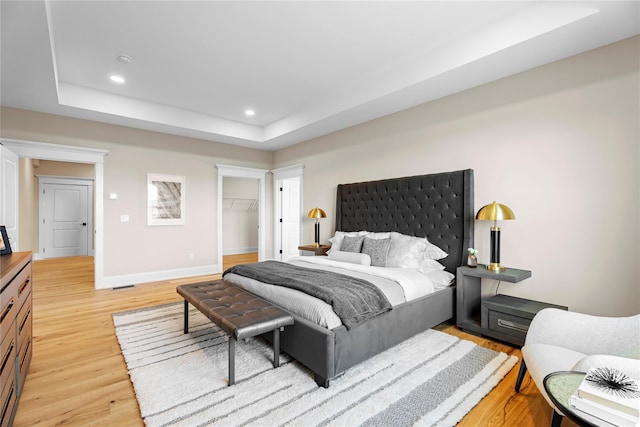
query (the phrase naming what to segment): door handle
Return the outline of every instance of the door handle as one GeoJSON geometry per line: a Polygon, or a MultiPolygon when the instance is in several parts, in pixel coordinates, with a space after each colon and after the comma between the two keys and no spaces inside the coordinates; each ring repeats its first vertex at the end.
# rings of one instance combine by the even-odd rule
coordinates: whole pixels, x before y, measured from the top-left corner
{"type": "Polygon", "coordinates": [[[85,222],[81,224],[84,226],[87,226],[87,223],[85,222]]]}

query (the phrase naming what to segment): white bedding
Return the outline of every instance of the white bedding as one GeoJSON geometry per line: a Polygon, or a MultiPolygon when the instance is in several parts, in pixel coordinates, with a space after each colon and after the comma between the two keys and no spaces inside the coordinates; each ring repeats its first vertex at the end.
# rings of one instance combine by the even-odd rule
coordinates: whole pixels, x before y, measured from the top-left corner
{"type": "MultiPolygon", "coordinates": [[[[434,285],[429,276],[415,270],[399,268],[386,268],[348,263],[332,260],[327,257],[294,257],[287,262],[304,267],[319,269],[324,269],[365,279],[377,286],[385,295],[393,306],[415,299],[434,292],[434,285]]],[[[284,287],[267,284],[231,273],[224,276],[225,280],[232,282],[257,295],[282,307],[291,312],[316,323],[321,326],[332,329],[342,325],[340,318],[335,314],[331,306],[323,301],[296,290],[284,287]]]]}

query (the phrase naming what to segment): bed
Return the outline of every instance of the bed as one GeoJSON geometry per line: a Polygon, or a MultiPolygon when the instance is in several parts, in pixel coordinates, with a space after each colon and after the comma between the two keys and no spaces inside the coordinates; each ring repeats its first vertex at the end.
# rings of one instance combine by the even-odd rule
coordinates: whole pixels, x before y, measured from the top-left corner
{"type": "MultiPolygon", "coordinates": [[[[447,271],[455,275],[456,268],[466,262],[468,248],[473,246],[473,170],[466,170],[338,185],[336,197],[336,232],[396,232],[406,236],[426,237],[430,242],[449,254],[439,261],[447,271]]],[[[331,380],[339,376],[351,367],[395,345],[420,332],[453,318],[455,311],[455,286],[447,286],[428,294],[398,305],[355,326],[348,328],[344,325],[329,329],[292,312],[295,322],[281,333],[281,349],[310,369],[318,386],[329,387],[331,380]]],[[[226,280],[242,285],[235,282],[232,274],[224,276],[226,280]]],[[[278,305],[278,300],[270,300],[274,304],[278,305]]]]}

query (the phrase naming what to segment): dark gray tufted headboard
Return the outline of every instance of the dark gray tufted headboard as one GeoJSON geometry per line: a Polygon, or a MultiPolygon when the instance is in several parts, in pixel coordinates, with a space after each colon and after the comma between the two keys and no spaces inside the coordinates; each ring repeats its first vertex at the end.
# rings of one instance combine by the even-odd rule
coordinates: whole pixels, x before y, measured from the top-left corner
{"type": "Polygon", "coordinates": [[[466,262],[467,248],[473,247],[474,225],[474,195],[473,170],[467,170],[348,184],[342,184],[337,187],[336,231],[358,231],[365,230],[375,232],[395,231],[403,234],[424,237],[447,252],[449,256],[439,261],[445,265],[446,270],[455,274],[456,268],[466,262]]]}

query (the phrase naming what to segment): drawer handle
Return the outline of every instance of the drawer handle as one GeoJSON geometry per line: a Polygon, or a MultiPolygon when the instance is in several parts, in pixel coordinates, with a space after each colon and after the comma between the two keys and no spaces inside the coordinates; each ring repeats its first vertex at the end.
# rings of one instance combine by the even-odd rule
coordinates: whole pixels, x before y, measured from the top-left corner
{"type": "Polygon", "coordinates": [[[12,309],[14,305],[14,299],[12,298],[9,302],[9,304],[8,304],[0,317],[0,324],[2,324],[2,323],[8,315],[12,309]]]}
{"type": "Polygon", "coordinates": [[[4,426],[5,422],[8,418],[4,418],[9,415],[9,402],[10,404],[12,398],[15,391],[15,380],[14,382],[11,386],[10,392],[8,394],[6,400],[3,405],[2,414],[0,418],[0,424],[4,426]]]}
{"type": "Polygon", "coordinates": [[[7,351],[3,357],[2,363],[0,366],[0,374],[4,371],[8,362],[10,358],[10,356],[14,348],[14,342],[12,341],[7,351]]]}
{"type": "Polygon", "coordinates": [[[26,288],[30,282],[30,276],[27,276],[26,280],[22,283],[19,289],[19,294],[21,294],[26,288]]]}
{"type": "Polygon", "coordinates": [[[19,332],[21,333],[24,328],[24,327],[27,322],[31,313],[31,310],[29,309],[26,314],[25,316],[24,316],[19,328],[19,332]]]}
{"type": "Polygon", "coordinates": [[[22,371],[24,368],[25,362],[29,354],[29,350],[31,346],[31,339],[29,339],[27,344],[26,347],[24,354],[20,363],[20,370],[22,371]]]}
{"type": "Polygon", "coordinates": [[[519,324],[509,321],[501,319],[498,319],[498,325],[505,328],[512,329],[517,331],[526,333],[528,330],[528,326],[519,324]]]}

